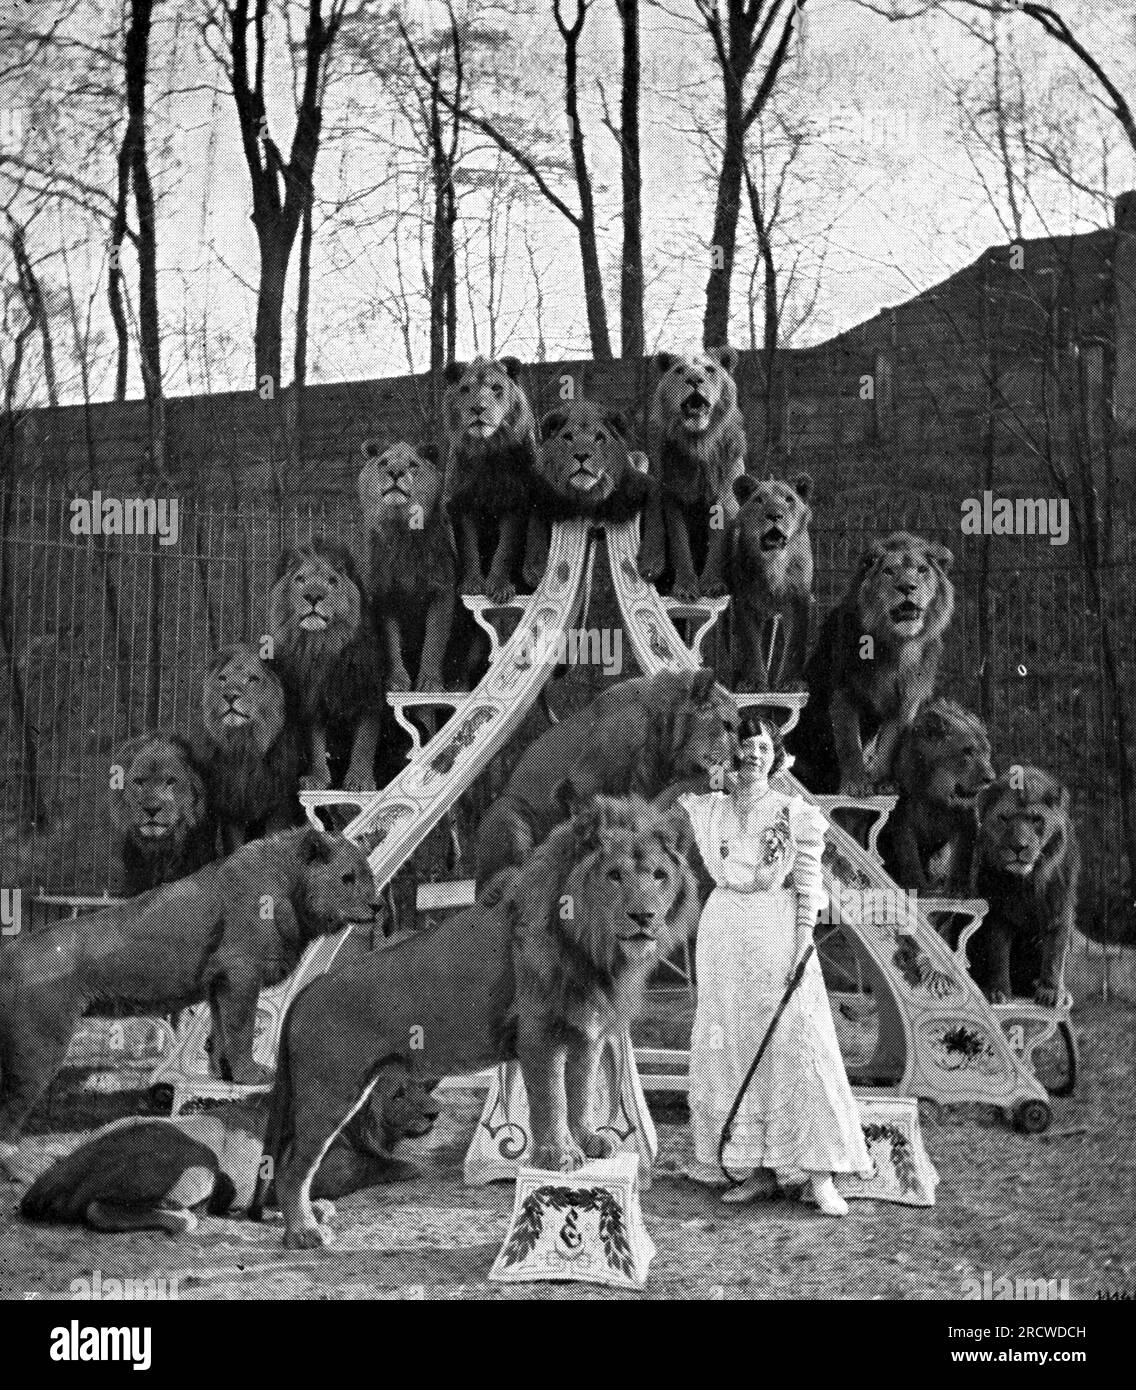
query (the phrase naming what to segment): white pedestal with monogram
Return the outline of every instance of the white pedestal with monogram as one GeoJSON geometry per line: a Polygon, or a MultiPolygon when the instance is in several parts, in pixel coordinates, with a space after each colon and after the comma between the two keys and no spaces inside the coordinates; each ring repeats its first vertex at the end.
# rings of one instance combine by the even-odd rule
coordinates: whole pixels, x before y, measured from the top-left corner
{"type": "Polygon", "coordinates": [[[492,1281],[520,1282],[573,1280],[634,1289],[643,1288],[655,1247],[643,1223],[638,1194],[638,1167],[634,1153],[625,1152],[604,1160],[598,1160],[570,1175],[523,1167],[517,1175],[514,1206],[507,1236],[488,1277],[492,1281]]]}

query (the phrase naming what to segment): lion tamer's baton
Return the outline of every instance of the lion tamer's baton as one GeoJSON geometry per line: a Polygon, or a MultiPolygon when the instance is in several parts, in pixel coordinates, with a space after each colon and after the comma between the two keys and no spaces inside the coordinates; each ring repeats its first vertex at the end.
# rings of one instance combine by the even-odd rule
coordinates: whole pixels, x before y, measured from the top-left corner
{"type": "Polygon", "coordinates": [[[794,993],[801,983],[807,964],[815,949],[815,940],[810,942],[792,976],[774,1015],[762,1039],[756,1054],[743,1081],[724,1125],[718,1149],[718,1164],[731,1186],[741,1186],[747,1179],[734,1177],[725,1166],[724,1153],[732,1135],[733,1124],[758,1066],[766,1051],[777,1024],[794,993]]]}

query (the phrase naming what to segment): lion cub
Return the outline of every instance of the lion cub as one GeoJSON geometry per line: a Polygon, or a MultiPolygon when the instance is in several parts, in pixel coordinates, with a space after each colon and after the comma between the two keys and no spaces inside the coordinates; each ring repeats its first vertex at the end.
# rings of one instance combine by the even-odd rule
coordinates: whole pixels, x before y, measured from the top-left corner
{"type": "Polygon", "coordinates": [[[455,603],[457,562],[451,531],[441,506],[443,477],[434,445],[416,446],[399,441],[383,449],[374,440],[363,443],[365,462],[358,479],[358,494],[363,513],[369,556],[368,590],[385,648],[388,690],[438,691],[444,689],[443,663],[451,633],[455,603]],[[407,660],[417,669],[413,681],[407,660]]]}

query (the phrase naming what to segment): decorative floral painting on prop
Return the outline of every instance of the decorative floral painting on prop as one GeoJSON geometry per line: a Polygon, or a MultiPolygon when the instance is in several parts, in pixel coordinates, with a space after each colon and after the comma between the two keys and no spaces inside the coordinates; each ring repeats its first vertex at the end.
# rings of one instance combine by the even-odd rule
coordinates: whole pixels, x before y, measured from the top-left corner
{"type": "Polygon", "coordinates": [[[518,1282],[567,1279],[630,1288],[643,1288],[655,1247],[645,1228],[639,1204],[637,1161],[634,1154],[624,1153],[591,1163],[569,1175],[528,1168],[519,1171],[509,1231],[488,1278],[492,1280],[518,1282]]]}

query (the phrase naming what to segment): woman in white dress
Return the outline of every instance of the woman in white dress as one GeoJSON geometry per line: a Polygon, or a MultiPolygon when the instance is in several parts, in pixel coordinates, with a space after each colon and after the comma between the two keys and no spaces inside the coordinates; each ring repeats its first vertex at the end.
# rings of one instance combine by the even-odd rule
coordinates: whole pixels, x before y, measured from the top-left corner
{"type": "MultiPolygon", "coordinates": [[[[716,886],[701,914],[696,949],[698,995],[690,1058],[690,1109],[696,1161],[688,1175],[701,1182],[722,1183],[717,1151],[729,1112],[790,979],[810,943],[817,918],[827,901],[820,864],[827,821],[816,807],[769,784],[786,761],[778,728],[771,718],[749,716],[739,725],[740,761],[730,792],[688,793],[677,799],[691,822],[698,850],[716,886]]],[[[732,1173],[750,1172],[745,1182],[723,1193],[723,1201],[741,1202],[777,1191],[776,1175],[807,1174],[818,1208],[828,1215],[845,1215],[848,1206],[833,1185],[834,1173],[870,1174],[872,1167],[841,1056],[820,965],[814,951],[798,987],[780,1019],[735,1120],[723,1158],[732,1173]]]]}

